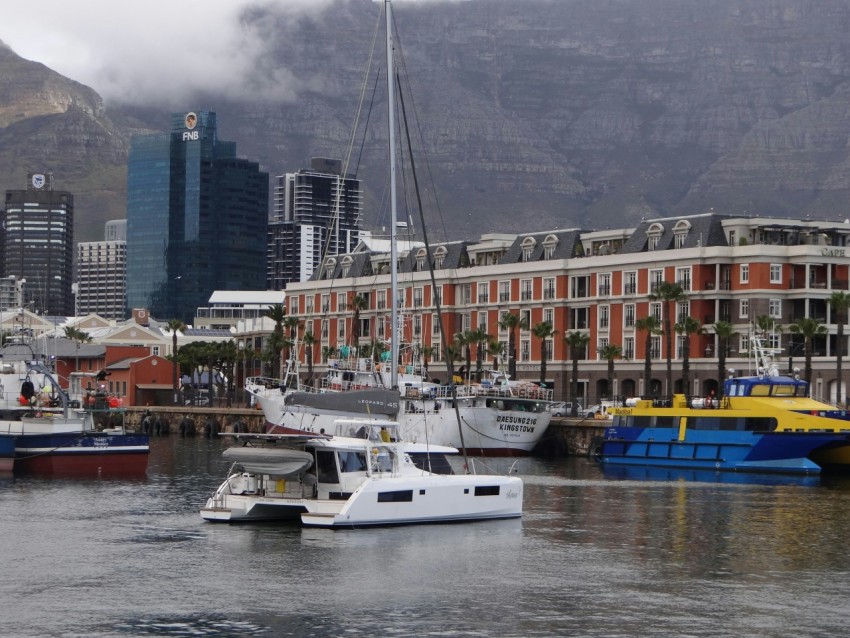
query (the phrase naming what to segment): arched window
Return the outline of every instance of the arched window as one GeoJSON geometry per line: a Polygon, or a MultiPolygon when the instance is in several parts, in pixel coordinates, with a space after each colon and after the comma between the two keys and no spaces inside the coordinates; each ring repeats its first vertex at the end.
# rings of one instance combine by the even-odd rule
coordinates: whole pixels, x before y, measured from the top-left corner
{"type": "Polygon", "coordinates": [[[653,251],[657,249],[661,237],[664,231],[663,226],[659,223],[653,223],[647,231],[647,248],[649,251],[653,251]]]}
{"type": "Polygon", "coordinates": [[[553,258],[554,252],[560,240],[554,235],[551,234],[546,236],[543,243],[544,251],[544,259],[548,260],[553,258]]]}
{"type": "Polygon", "coordinates": [[[689,232],[691,228],[691,224],[686,220],[680,220],[675,225],[673,230],[674,234],[674,248],[683,248],[689,232]]]}
{"type": "Polygon", "coordinates": [[[349,255],[343,257],[341,264],[341,276],[346,278],[349,274],[350,268],[353,262],[353,258],[349,255]]]}
{"type": "Polygon", "coordinates": [[[416,271],[423,271],[427,270],[427,250],[423,247],[424,248],[419,248],[416,254],[416,271]]]}
{"type": "Polygon", "coordinates": [[[522,242],[521,246],[522,248],[522,261],[525,262],[531,261],[532,255],[537,242],[533,237],[526,237],[522,242]]]}
{"type": "Polygon", "coordinates": [[[435,261],[435,269],[439,269],[443,268],[443,264],[447,253],[447,249],[443,246],[440,246],[435,249],[434,253],[435,261]]]}
{"type": "Polygon", "coordinates": [[[331,257],[326,260],[324,270],[325,275],[324,279],[332,279],[336,265],[336,258],[331,257]]]}

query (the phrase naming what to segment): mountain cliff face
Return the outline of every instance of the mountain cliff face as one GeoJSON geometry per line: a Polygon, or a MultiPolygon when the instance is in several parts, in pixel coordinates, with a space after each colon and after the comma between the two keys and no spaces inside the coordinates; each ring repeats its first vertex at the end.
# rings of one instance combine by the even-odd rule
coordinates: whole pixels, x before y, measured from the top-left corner
{"type": "MultiPolygon", "coordinates": [[[[474,237],[482,232],[575,227],[595,228],[633,225],[642,217],[718,210],[741,213],[845,218],[850,208],[850,5],[840,0],[473,0],[394,4],[410,114],[414,110],[427,157],[417,157],[420,177],[430,171],[443,217],[427,222],[450,237],[474,237]]],[[[350,0],[298,18],[258,10],[246,17],[273,46],[262,72],[286,69],[293,99],[273,103],[248,96],[239,100],[199,94],[185,109],[209,108],[218,112],[221,138],[237,141],[239,154],[257,161],[274,175],[308,166],[311,156],[345,157],[380,4],[370,0],[350,0]]],[[[54,170],[57,186],[78,192],[79,237],[97,238],[103,227],[89,228],[89,222],[123,216],[127,147],[135,130],[166,128],[170,109],[103,104],[92,91],[0,49],[0,188],[20,188],[27,170],[54,170]]],[[[371,126],[351,154],[361,162],[351,165],[366,182],[366,224],[388,224],[382,205],[386,180],[386,101],[379,83],[369,117],[371,126]]]]}

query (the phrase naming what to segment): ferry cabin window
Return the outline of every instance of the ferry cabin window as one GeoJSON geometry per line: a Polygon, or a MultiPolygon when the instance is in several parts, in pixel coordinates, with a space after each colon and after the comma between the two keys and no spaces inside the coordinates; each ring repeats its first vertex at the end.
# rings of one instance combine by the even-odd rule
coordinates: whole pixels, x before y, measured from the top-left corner
{"type": "Polygon", "coordinates": [[[349,472],[365,472],[367,467],[365,454],[363,453],[352,451],[343,451],[338,453],[340,471],[344,473],[349,472]]]}
{"type": "Polygon", "coordinates": [[[321,483],[339,483],[339,477],[337,469],[335,452],[327,450],[316,450],[316,462],[318,473],[318,481],[321,483]]]}
{"type": "Polygon", "coordinates": [[[647,428],[651,427],[670,428],[679,428],[680,417],[670,416],[643,416],[616,416],[614,425],[621,427],[636,427],[647,428]]]}
{"type": "Polygon", "coordinates": [[[731,417],[701,416],[688,419],[687,427],[694,430],[733,431],[752,431],[757,432],[774,431],[777,426],[777,419],[770,417],[731,417]]]}

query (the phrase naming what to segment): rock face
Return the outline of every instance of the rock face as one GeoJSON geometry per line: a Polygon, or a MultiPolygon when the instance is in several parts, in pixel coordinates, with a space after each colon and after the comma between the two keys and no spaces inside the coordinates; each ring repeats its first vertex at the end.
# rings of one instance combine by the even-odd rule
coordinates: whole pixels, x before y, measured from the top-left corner
{"type": "MultiPolygon", "coordinates": [[[[850,206],[850,5],[840,0],[471,0],[393,4],[404,65],[405,108],[419,123],[413,144],[426,150],[416,158],[429,226],[451,237],[474,237],[483,232],[574,227],[597,228],[636,224],[641,217],[717,210],[767,215],[847,217],[850,206]],[[434,192],[443,216],[435,215],[434,192]]],[[[255,10],[244,20],[261,26],[272,52],[262,63],[292,79],[291,100],[270,102],[248,95],[239,100],[200,95],[187,109],[203,104],[218,112],[221,138],[237,141],[239,154],[257,161],[274,175],[308,166],[311,156],[345,157],[380,4],[367,0],[350,0],[298,17],[255,10]]],[[[92,91],[0,49],[0,188],[18,188],[27,170],[53,169],[59,187],[77,191],[86,203],[77,216],[85,222],[123,216],[127,147],[136,130],[166,128],[170,108],[104,107],[92,91]]],[[[379,82],[366,136],[359,131],[350,169],[367,182],[366,224],[385,224],[386,147],[384,86],[379,82]]]]}

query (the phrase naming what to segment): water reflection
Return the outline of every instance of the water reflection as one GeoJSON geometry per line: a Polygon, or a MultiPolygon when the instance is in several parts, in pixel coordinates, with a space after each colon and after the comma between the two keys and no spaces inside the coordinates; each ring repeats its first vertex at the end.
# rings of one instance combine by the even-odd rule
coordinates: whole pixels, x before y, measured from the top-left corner
{"type": "MultiPolygon", "coordinates": [[[[303,529],[291,524],[215,525],[201,521],[197,511],[229,469],[221,457],[221,440],[154,438],[148,477],[135,481],[19,478],[0,480],[0,532],[4,539],[0,583],[5,623],[19,635],[118,635],[279,636],[393,635],[606,636],[667,635],[714,636],[840,635],[849,621],[846,537],[850,516],[850,479],[826,477],[810,481],[750,480],[732,483],[679,475],[612,475],[588,459],[520,459],[515,468],[525,480],[525,513],[521,520],[360,530],[303,529]]],[[[514,461],[480,461],[508,468],[514,461]]]]}

